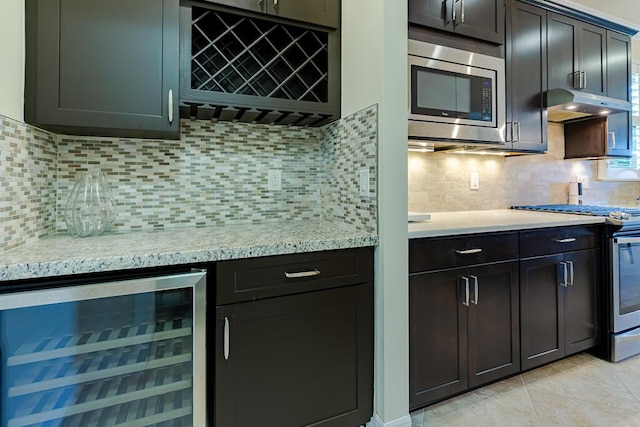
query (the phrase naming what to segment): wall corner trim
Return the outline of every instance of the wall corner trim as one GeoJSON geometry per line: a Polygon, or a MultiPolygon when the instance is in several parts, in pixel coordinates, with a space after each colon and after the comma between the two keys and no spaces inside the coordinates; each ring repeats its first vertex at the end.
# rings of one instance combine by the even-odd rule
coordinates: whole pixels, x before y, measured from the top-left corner
{"type": "Polygon", "coordinates": [[[407,415],[401,418],[385,423],[376,412],[373,417],[369,423],[367,423],[366,427],[411,427],[412,422],[411,417],[407,415]]]}

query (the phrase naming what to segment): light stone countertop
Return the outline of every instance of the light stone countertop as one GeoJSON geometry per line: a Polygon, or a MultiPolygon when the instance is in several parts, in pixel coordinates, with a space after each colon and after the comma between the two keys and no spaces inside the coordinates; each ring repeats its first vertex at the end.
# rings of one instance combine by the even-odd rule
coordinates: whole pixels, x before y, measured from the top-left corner
{"type": "Polygon", "coordinates": [[[479,233],[564,226],[590,224],[604,224],[605,219],[600,217],[581,215],[526,211],[509,209],[491,210],[431,213],[431,220],[408,224],[408,235],[410,239],[414,238],[446,236],[479,233]]]}
{"type": "Polygon", "coordinates": [[[0,282],[4,281],[88,273],[184,264],[275,255],[378,245],[378,236],[356,230],[350,226],[323,221],[290,221],[258,224],[195,228],[176,228],[159,231],[145,231],[80,238],[67,235],[56,235],[0,254],[0,282]]]}

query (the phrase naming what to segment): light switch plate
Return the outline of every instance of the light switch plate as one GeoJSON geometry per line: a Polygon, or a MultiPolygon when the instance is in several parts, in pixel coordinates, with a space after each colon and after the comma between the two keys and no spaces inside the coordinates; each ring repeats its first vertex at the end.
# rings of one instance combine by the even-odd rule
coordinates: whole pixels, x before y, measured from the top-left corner
{"type": "Polygon", "coordinates": [[[473,190],[478,190],[479,188],[479,173],[477,172],[471,172],[470,179],[470,189],[473,190]]]}
{"type": "Polygon", "coordinates": [[[282,188],[281,174],[281,170],[273,170],[273,169],[268,171],[268,178],[267,189],[270,190],[281,190],[282,188]]]}

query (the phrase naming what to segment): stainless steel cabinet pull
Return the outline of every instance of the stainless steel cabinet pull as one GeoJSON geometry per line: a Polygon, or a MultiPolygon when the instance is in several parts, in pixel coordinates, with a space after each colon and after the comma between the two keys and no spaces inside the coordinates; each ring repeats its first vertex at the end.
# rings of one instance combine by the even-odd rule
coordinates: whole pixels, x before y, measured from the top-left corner
{"type": "Polygon", "coordinates": [[[469,305],[469,278],[465,277],[460,278],[465,282],[465,299],[462,304],[468,307],[469,305]]]}
{"type": "Polygon", "coordinates": [[[171,89],[170,89],[168,93],[168,119],[170,124],[174,123],[173,122],[173,93],[171,89]]]}
{"type": "Polygon", "coordinates": [[[456,17],[456,4],[457,0],[452,0],[452,20],[455,25],[456,17]]]}
{"type": "Polygon", "coordinates": [[[273,0],[273,4],[274,8],[277,8],[278,6],[278,0],[273,0]]]}
{"type": "Polygon", "coordinates": [[[581,72],[581,89],[586,89],[587,87],[587,77],[586,72],[581,72]]]}
{"type": "Polygon", "coordinates": [[[462,255],[474,254],[479,253],[483,251],[483,249],[479,248],[472,248],[474,249],[462,250],[455,250],[456,253],[462,255]]]}
{"type": "Polygon", "coordinates": [[[573,286],[574,284],[574,267],[573,262],[569,261],[567,261],[566,264],[568,265],[569,269],[569,278],[568,285],[573,286]]]}
{"type": "Polygon", "coordinates": [[[562,239],[554,239],[556,243],[568,243],[575,242],[576,240],[576,238],[564,238],[562,239]]]}
{"type": "Polygon", "coordinates": [[[514,123],[516,130],[516,135],[514,143],[515,142],[519,142],[520,140],[520,122],[516,122],[514,123]]]}
{"type": "Polygon", "coordinates": [[[465,0],[461,0],[461,23],[464,23],[465,21],[465,0]]]}
{"type": "Polygon", "coordinates": [[[609,148],[616,148],[616,136],[615,132],[608,132],[609,140],[609,148]]]}
{"type": "Polygon", "coordinates": [[[292,273],[285,272],[285,277],[288,278],[298,278],[311,277],[316,276],[320,274],[320,270],[315,269],[314,270],[292,273]]]}
{"type": "Polygon", "coordinates": [[[470,275],[470,276],[474,281],[474,300],[471,301],[476,305],[478,305],[479,295],[479,284],[478,277],[473,275],[470,275]]]}
{"type": "Polygon", "coordinates": [[[563,274],[562,275],[562,280],[560,281],[560,285],[564,287],[567,287],[568,267],[567,263],[565,262],[560,262],[560,265],[562,269],[563,274]]]}
{"type": "Polygon", "coordinates": [[[229,327],[229,322],[227,317],[226,316],[224,322],[223,343],[223,347],[224,359],[228,361],[230,348],[229,343],[230,334],[229,327]]]}
{"type": "Polygon", "coordinates": [[[577,71],[573,72],[573,88],[576,89],[580,89],[581,87],[581,75],[580,71],[577,71]]]}

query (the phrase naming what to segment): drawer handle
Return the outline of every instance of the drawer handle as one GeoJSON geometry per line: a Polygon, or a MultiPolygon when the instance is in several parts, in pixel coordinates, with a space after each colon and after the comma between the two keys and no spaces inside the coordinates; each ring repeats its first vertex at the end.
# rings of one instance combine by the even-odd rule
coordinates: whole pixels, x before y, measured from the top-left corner
{"type": "Polygon", "coordinates": [[[292,273],[285,272],[285,277],[288,278],[300,278],[311,277],[316,276],[320,274],[320,271],[316,269],[313,270],[300,272],[292,273]]]}
{"type": "Polygon", "coordinates": [[[462,255],[466,255],[479,253],[483,251],[483,249],[479,248],[472,248],[474,249],[462,250],[455,250],[456,253],[462,255]]]}
{"type": "Polygon", "coordinates": [[[562,239],[553,239],[558,243],[571,243],[576,241],[576,238],[566,238],[562,239]]]}

